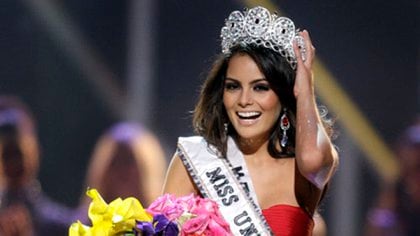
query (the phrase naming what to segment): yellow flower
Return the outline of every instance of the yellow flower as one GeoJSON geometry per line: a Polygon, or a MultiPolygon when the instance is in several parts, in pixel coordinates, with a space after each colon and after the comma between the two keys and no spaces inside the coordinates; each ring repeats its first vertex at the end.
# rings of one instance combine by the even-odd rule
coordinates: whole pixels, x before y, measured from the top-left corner
{"type": "Polygon", "coordinates": [[[69,230],[69,236],[79,236],[102,235],[115,235],[122,232],[131,231],[135,225],[135,220],[152,222],[153,216],[146,212],[140,202],[136,198],[130,197],[123,200],[121,198],[117,198],[108,205],[100,195],[96,189],[88,189],[87,194],[93,201],[90,203],[88,215],[93,224],[92,227],[85,226],[79,222],[72,224],[69,230]]]}
{"type": "Polygon", "coordinates": [[[76,221],[78,222],[72,224],[69,229],[69,236],[91,236],[90,227],[83,224],[79,221],[76,221]]]}

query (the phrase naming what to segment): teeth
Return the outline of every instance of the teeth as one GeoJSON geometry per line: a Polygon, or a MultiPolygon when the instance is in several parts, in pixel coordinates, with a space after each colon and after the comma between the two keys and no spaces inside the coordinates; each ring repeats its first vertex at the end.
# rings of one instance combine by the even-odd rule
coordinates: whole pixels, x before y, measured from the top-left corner
{"type": "Polygon", "coordinates": [[[260,115],[260,112],[256,112],[252,111],[253,112],[238,112],[238,114],[240,117],[247,118],[254,117],[260,115]]]}

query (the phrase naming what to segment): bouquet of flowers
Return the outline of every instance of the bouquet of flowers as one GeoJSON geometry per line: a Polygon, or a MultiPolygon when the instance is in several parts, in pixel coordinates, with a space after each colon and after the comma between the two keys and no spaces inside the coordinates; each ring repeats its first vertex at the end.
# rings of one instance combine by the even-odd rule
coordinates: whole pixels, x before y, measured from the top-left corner
{"type": "Polygon", "coordinates": [[[114,235],[135,236],[139,235],[148,236],[157,235],[178,236],[221,235],[232,235],[228,224],[223,218],[219,211],[218,206],[214,201],[196,196],[192,194],[182,197],[176,197],[170,194],[163,195],[158,198],[145,210],[141,204],[136,198],[130,197],[123,200],[119,197],[107,205],[96,189],[88,189],[87,194],[92,200],[89,207],[88,215],[92,223],[92,226],[87,226],[78,221],[72,224],[69,229],[69,236],[114,235]]]}

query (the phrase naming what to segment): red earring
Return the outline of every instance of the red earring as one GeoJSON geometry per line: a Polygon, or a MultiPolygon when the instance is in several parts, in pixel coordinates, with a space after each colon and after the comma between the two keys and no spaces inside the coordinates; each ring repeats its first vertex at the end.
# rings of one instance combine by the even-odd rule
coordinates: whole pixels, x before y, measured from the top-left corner
{"type": "Polygon", "coordinates": [[[290,124],[289,119],[286,114],[287,109],[284,109],[283,115],[281,117],[280,123],[280,127],[283,131],[283,133],[282,138],[280,143],[282,148],[286,147],[286,146],[288,142],[287,130],[290,128],[290,124]]]}

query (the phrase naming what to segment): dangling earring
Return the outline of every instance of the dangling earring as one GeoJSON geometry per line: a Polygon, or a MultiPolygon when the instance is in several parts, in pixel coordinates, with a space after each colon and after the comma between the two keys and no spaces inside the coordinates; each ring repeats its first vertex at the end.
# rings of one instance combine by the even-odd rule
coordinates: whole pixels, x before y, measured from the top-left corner
{"type": "Polygon", "coordinates": [[[287,130],[290,128],[290,123],[288,118],[286,114],[287,109],[285,108],[281,117],[280,122],[280,127],[283,131],[283,133],[282,138],[280,143],[282,148],[286,147],[286,146],[288,142],[287,130]]]}
{"type": "Polygon", "coordinates": [[[224,133],[227,137],[228,131],[228,123],[224,123],[224,133]]]}

